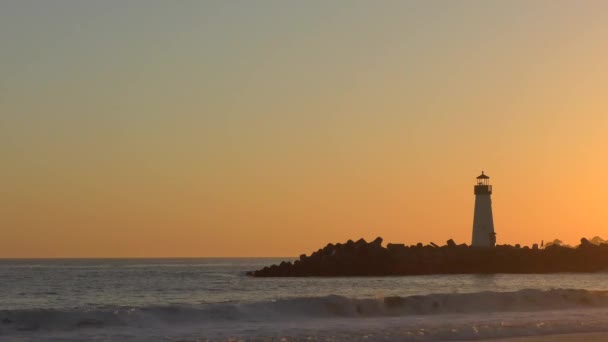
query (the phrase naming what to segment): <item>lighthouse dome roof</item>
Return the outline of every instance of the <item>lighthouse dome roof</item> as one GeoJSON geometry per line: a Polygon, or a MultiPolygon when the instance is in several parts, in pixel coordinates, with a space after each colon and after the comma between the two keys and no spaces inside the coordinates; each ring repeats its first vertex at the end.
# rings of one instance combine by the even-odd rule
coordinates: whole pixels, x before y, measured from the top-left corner
{"type": "Polygon", "coordinates": [[[481,175],[476,178],[479,179],[489,179],[490,177],[486,175],[485,174],[483,170],[481,175]]]}

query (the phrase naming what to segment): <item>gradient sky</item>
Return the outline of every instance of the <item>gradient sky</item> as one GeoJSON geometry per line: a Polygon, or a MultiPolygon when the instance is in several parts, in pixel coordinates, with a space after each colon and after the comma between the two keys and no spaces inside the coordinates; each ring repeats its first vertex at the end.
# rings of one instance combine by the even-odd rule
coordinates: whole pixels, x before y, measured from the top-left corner
{"type": "Polygon", "coordinates": [[[94,1],[3,0],[0,9],[0,257],[294,256],[315,250],[327,243],[381,236],[388,242],[443,244],[449,238],[470,244],[475,178],[483,168],[491,177],[497,243],[528,244],[559,238],[570,244],[582,237],[608,236],[608,1],[596,1],[94,1]]]}

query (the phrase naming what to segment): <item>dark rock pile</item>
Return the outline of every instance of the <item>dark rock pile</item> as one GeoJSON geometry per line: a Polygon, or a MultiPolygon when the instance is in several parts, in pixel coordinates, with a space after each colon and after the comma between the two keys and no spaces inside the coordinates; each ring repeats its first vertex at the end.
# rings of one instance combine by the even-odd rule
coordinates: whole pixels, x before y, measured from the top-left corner
{"type": "Polygon", "coordinates": [[[389,244],[385,247],[382,246],[382,237],[368,243],[363,238],[355,242],[351,240],[345,243],[329,244],[308,256],[302,255],[294,262],[286,262],[246,273],[255,277],[297,277],[320,276],[324,277],[347,276],[385,276],[408,275],[488,273],[545,273],[568,272],[596,272],[608,269],[608,244],[594,244],[583,238],[580,245],[575,248],[552,245],[540,250],[536,245],[532,248],[525,246],[498,245],[493,248],[478,248],[456,243],[450,239],[445,246],[439,246],[433,243],[426,245],[421,244],[406,246],[402,244],[389,244]]]}

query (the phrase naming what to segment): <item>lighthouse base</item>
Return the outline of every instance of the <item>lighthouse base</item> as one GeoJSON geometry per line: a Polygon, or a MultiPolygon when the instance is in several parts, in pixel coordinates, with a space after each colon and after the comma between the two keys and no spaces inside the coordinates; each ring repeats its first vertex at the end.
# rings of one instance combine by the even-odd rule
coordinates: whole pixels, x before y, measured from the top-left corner
{"type": "Polygon", "coordinates": [[[477,194],[475,200],[474,221],[473,225],[472,244],[473,247],[494,247],[496,242],[493,220],[491,197],[489,194],[477,194]]]}

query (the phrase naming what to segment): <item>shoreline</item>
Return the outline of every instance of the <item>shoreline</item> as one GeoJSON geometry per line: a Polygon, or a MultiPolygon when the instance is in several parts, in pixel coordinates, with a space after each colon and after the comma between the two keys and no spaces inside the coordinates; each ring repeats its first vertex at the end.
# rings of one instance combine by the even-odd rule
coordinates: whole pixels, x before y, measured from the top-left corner
{"type": "Polygon", "coordinates": [[[489,339],[481,340],[483,342],[558,342],[581,341],[597,342],[604,341],[608,341],[608,332],[597,332],[593,333],[575,333],[553,334],[548,335],[528,336],[514,337],[493,339],[489,339]]]}

